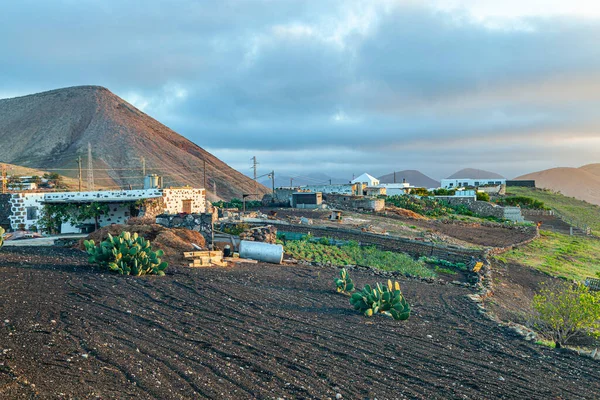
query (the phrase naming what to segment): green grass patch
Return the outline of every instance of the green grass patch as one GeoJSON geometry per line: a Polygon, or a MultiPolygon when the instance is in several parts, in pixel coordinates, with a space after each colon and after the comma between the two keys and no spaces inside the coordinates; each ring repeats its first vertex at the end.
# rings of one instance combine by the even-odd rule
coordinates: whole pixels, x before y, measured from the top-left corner
{"type": "Polygon", "coordinates": [[[545,231],[540,231],[540,238],[528,244],[495,257],[499,261],[517,263],[531,267],[553,276],[583,281],[588,277],[594,277],[600,270],[600,261],[597,256],[600,252],[600,239],[571,236],[545,231]]]}
{"type": "Polygon", "coordinates": [[[580,226],[589,226],[593,231],[600,232],[600,207],[583,201],[544,189],[539,189],[519,187],[509,187],[507,190],[507,195],[513,195],[530,197],[544,203],[544,205],[554,210],[566,219],[580,226]]]}
{"type": "Polygon", "coordinates": [[[329,263],[340,266],[347,265],[357,265],[368,266],[387,271],[398,271],[402,273],[423,277],[436,277],[435,272],[425,266],[423,262],[414,259],[406,254],[380,250],[373,246],[360,246],[355,242],[350,243],[339,246],[331,244],[327,244],[323,241],[314,242],[307,240],[289,241],[288,239],[284,247],[286,253],[297,259],[302,259],[314,262],[325,263],[329,263]]]}

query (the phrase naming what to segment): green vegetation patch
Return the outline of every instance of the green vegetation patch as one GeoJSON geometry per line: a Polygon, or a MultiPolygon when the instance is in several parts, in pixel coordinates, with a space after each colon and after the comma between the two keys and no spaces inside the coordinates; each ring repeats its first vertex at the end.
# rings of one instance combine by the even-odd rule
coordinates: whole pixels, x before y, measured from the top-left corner
{"type": "Polygon", "coordinates": [[[594,231],[600,232],[600,207],[580,200],[547,190],[521,187],[511,187],[507,189],[509,195],[526,196],[543,202],[545,206],[555,210],[568,221],[571,221],[580,226],[588,225],[594,231]]]}
{"type": "Polygon", "coordinates": [[[373,246],[359,246],[356,242],[352,242],[339,246],[332,244],[325,244],[324,240],[317,243],[306,240],[301,240],[297,241],[288,241],[285,245],[285,252],[295,258],[307,260],[312,262],[327,263],[334,265],[356,265],[369,266],[387,271],[398,271],[402,273],[422,277],[434,277],[437,275],[425,266],[423,262],[415,260],[406,254],[380,250],[373,246]]]}
{"type": "Polygon", "coordinates": [[[600,252],[600,239],[571,236],[545,231],[540,231],[540,238],[528,244],[495,257],[498,261],[516,263],[528,266],[553,276],[561,277],[583,281],[588,277],[594,277],[600,270],[600,261],[597,256],[600,252]]]}

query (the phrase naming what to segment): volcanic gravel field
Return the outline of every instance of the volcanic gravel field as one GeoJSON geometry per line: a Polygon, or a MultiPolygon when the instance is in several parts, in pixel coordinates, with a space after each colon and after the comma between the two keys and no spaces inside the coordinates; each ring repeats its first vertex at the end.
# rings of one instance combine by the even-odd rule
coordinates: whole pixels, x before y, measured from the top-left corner
{"type": "MultiPolygon", "coordinates": [[[[167,277],[124,277],[101,272],[88,265],[83,251],[53,248],[2,248],[0,258],[0,398],[54,399],[58,398],[259,399],[335,398],[338,393],[345,399],[500,399],[559,399],[598,398],[600,391],[599,362],[564,351],[558,351],[531,344],[485,318],[466,296],[472,290],[457,286],[404,281],[400,284],[414,311],[409,321],[399,322],[383,316],[366,318],[351,309],[346,296],[335,293],[331,283],[337,269],[291,265],[244,264],[226,268],[169,268],[167,277]]],[[[368,273],[352,272],[357,285],[385,280],[368,273]]]]}

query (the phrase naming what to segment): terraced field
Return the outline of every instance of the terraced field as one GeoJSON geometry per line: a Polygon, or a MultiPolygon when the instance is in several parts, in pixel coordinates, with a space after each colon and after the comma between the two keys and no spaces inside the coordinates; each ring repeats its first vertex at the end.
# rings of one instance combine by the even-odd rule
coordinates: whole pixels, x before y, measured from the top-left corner
{"type": "MultiPolygon", "coordinates": [[[[249,399],[335,398],[338,393],[347,399],[447,399],[451,398],[560,399],[596,398],[600,390],[597,362],[566,352],[559,352],[526,342],[481,316],[466,296],[471,291],[458,286],[401,281],[404,292],[413,305],[414,315],[404,323],[384,317],[364,318],[349,307],[347,297],[333,292],[331,279],[338,271],[332,268],[251,264],[227,268],[186,269],[173,267],[165,278],[138,278],[115,276],[99,272],[87,265],[84,254],[76,250],[44,248],[3,248],[0,257],[0,398],[134,398],[182,399],[192,398],[249,399]]],[[[359,286],[382,278],[356,272],[353,277],[359,286]]]]}

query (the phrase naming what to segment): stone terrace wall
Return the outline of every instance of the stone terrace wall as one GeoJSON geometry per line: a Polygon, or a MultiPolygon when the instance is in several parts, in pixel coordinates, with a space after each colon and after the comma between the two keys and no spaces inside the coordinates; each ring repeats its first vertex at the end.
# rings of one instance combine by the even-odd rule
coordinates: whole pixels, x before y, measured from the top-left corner
{"type": "Polygon", "coordinates": [[[431,243],[390,236],[385,236],[354,230],[324,227],[283,224],[277,224],[280,235],[289,232],[311,234],[317,237],[330,237],[342,240],[352,240],[364,245],[373,245],[382,250],[401,252],[407,253],[414,257],[426,256],[439,258],[454,262],[463,262],[468,263],[472,258],[479,259],[483,259],[485,255],[484,250],[468,249],[462,248],[455,246],[447,246],[431,243]]]}
{"type": "Polygon", "coordinates": [[[10,229],[11,223],[10,216],[12,215],[11,204],[11,194],[0,194],[0,226],[6,229],[10,229]]]}
{"type": "Polygon", "coordinates": [[[385,200],[383,199],[372,198],[361,196],[342,195],[334,194],[323,194],[323,199],[329,206],[341,209],[361,210],[360,209],[372,211],[382,211],[385,207],[385,200]]]}
{"type": "Polygon", "coordinates": [[[207,213],[203,213],[201,214],[188,214],[183,216],[168,214],[163,214],[156,216],[156,223],[169,228],[184,228],[200,232],[203,236],[207,244],[208,243],[212,243],[213,227],[213,222],[218,219],[217,214],[207,213]]]}

